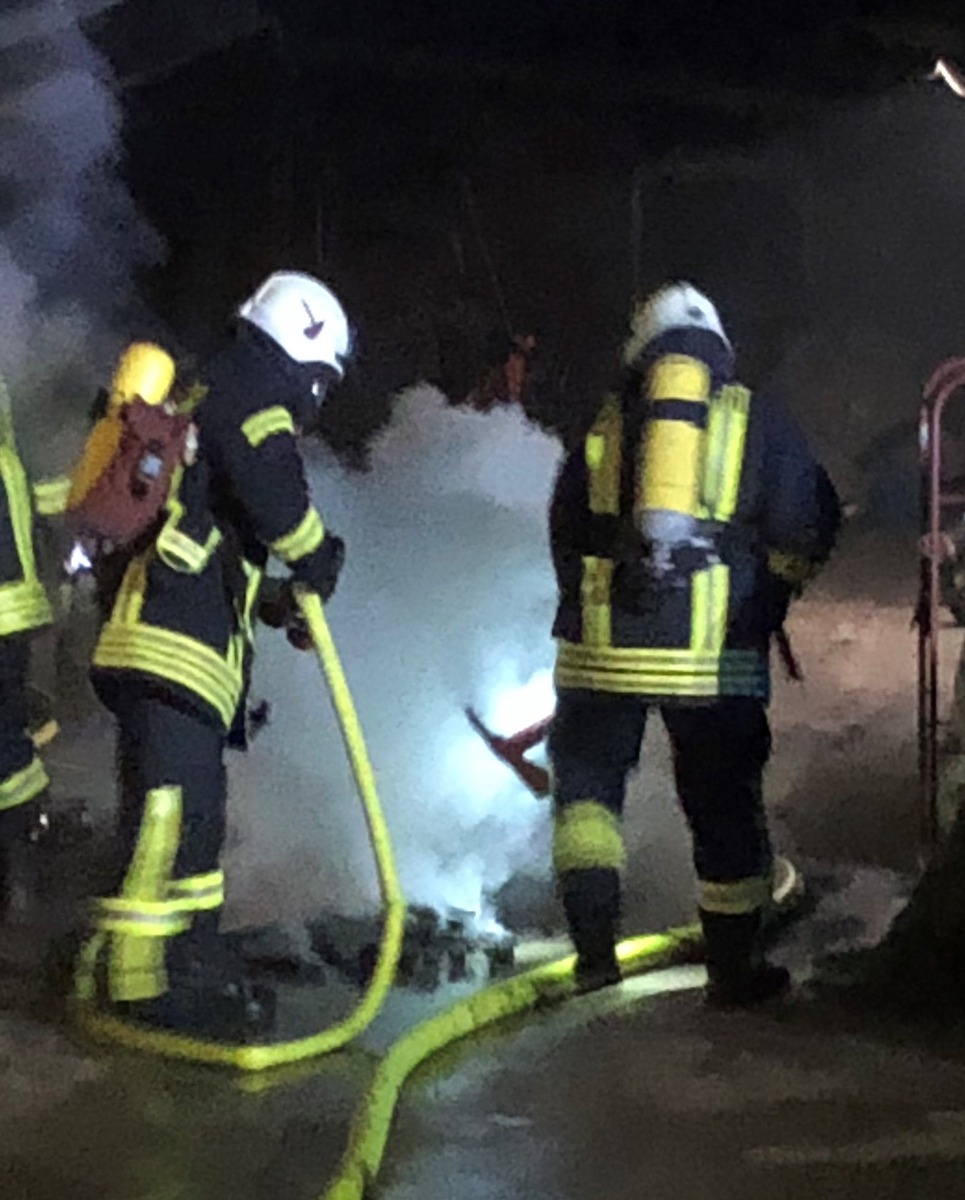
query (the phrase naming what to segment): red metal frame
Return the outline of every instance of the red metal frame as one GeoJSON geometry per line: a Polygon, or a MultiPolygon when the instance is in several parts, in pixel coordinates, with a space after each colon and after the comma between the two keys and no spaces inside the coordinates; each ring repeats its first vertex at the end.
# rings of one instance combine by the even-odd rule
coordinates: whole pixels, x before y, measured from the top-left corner
{"type": "Polygon", "coordinates": [[[965,504],[965,494],[942,491],[942,419],[949,399],[960,388],[965,388],[965,358],[953,358],[941,364],[925,385],[919,420],[920,505],[919,592],[916,619],[918,631],[918,760],[921,807],[921,836],[926,857],[931,855],[938,839],[939,644],[941,596],[939,571],[946,550],[942,524],[943,509],[953,504],[965,504]]]}

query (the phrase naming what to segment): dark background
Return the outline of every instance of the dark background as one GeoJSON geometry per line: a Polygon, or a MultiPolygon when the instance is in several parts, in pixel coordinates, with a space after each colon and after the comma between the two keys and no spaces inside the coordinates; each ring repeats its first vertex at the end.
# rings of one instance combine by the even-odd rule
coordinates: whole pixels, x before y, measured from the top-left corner
{"type": "MultiPolygon", "coordinates": [[[[753,382],[783,378],[805,332],[828,310],[828,271],[857,237],[827,215],[839,180],[880,169],[873,132],[862,134],[861,105],[901,104],[965,140],[965,104],[927,76],[938,52],[954,54],[965,36],[965,17],[953,3],[676,3],[395,0],[193,0],[187,22],[178,6],[129,0],[91,22],[89,32],[119,72],[126,117],[124,172],[139,206],[168,242],[168,257],[142,281],[153,306],[194,351],[203,352],[223,327],[225,314],[265,272],[288,264],[315,271],[333,282],[361,333],[358,367],[327,411],[327,434],[336,447],[351,453],[386,416],[394,389],[424,377],[458,398],[514,330],[533,329],[540,338],[539,374],[530,407],[538,418],[568,434],[575,431],[613,373],[631,296],[671,275],[693,274],[718,300],[741,348],[743,369],[753,382]],[[785,176],[776,154],[784,144],[817,156],[810,218],[802,212],[800,177],[785,176]],[[826,145],[827,123],[852,121],[857,149],[826,145]],[[802,224],[817,214],[826,242],[808,242],[802,224]]],[[[898,276],[870,282],[868,256],[834,285],[834,303],[850,288],[857,303],[905,305],[908,289],[898,276]]],[[[914,336],[908,402],[933,354],[952,350],[959,320],[940,300],[940,338],[914,336]]],[[[917,229],[926,218],[901,192],[900,169],[883,174],[896,185],[892,216],[917,229]]],[[[917,149],[921,121],[901,134],[917,149]]]]}

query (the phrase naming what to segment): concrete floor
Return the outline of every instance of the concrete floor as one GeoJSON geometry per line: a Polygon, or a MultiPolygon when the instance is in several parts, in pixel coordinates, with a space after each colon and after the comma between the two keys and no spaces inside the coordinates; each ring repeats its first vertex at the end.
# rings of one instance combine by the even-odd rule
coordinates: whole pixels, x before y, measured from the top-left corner
{"type": "Polygon", "coordinates": [[[394,1200],[450,1195],[485,1200],[532,1195],[630,1200],[645,1195],[653,1200],[752,1200],[757,1197],[870,1199],[958,1194],[965,1147],[965,1082],[960,1065],[924,1048],[900,1044],[792,1004],[773,1014],[723,1016],[705,1012],[692,992],[647,1002],[632,982],[615,995],[574,1002],[566,1013],[536,1022],[445,1075],[417,1084],[401,1118],[383,1193],[394,1200]]]}
{"type": "MultiPolygon", "coordinates": [[[[624,984],[449,1051],[414,1077],[399,1108],[378,1191],[387,1200],[498,1200],[521,1197],[675,1200],[837,1199],[876,1200],[958,1195],[965,1148],[965,1049],[953,1033],[930,1041],[795,999],[774,1012],[725,1016],[705,1012],[698,1001],[699,969],[624,984]]],[[[304,1071],[250,1079],[95,1048],[23,1012],[22,982],[6,979],[0,965],[0,1196],[7,1200],[308,1200],[322,1195],[344,1148],[349,1122],[379,1054],[399,1032],[447,1001],[449,994],[398,993],[359,1047],[304,1071]]],[[[885,653],[886,644],[912,650],[906,604],[866,605],[819,596],[799,614],[793,632],[809,673],[805,688],[781,687],[774,709],[778,748],[769,786],[782,849],[838,864],[837,901],[799,926],[784,956],[799,975],[819,952],[875,940],[887,926],[896,900],[881,883],[881,865],[902,869],[914,855],[912,653],[885,653]],[[847,718],[865,731],[863,743],[841,738],[847,718]]],[[[663,810],[633,806],[630,840],[650,926],[686,918],[690,893],[686,843],[670,801],[663,810]]],[[[61,795],[88,797],[99,820],[110,808],[110,722],[95,711],[57,742],[53,755],[61,795]]],[[[298,995],[297,1005],[323,1025],[347,998],[330,987],[298,995]]]]}
{"type": "MultiPolygon", "coordinates": [[[[686,968],[622,985],[447,1052],[416,1076],[400,1107],[379,1186],[384,1200],[507,1200],[526,1195],[667,1200],[754,1200],[763,1197],[875,1200],[958,1195],[965,1148],[965,1048],[946,1037],[939,1045],[799,1000],[756,1015],[708,1013],[699,1003],[700,968],[686,968]]],[[[371,1072],[374,1055],[363,1047],[307,1071],[256,1081],[127,1055],[100,1052],[9,1011],[0,1017],[0,1067],[4,1074],[0,1182],[5,1200],[187,1200],[305,1200],[322,1194],[342,1151],[352,1110],[371,1072]]],[[[443,997],[390,1013],[389,1025],[411,1020],[443,997]]],[[[368,1042],[373,1049],[391,1029],[368,1042]]]]}

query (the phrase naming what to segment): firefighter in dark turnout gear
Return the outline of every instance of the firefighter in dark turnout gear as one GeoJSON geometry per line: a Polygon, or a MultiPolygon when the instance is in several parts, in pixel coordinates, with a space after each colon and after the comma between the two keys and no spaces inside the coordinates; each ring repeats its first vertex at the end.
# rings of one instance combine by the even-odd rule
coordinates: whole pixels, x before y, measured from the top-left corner
{"type": "Polygon", "coordinates": [[[688,283],[665,286],[635,311],[622,390],[606,398],[582,446],[564,461],[551,508],[551,540],[560,598],[556,619],[558,711],[549,736],[554,802],[554,867],[577,956],[577,981],[587,989],[620,979],[614,948],[619,928],[624,847],[620,825],[627,775],[638,763],[648,710],[659,708],[671,742],[678,795],[691,831],[709,979],[708,1000],[723,1006],[753,1004],[785,989],[788,973],[765,962],[761,942],[762,915],[770,894],[772,855],[762,799],[762,778],[771,743],[766,707],[769,696],[769,642],[782,625],[790,602],[829,554],[840,522],[834,488],[787,413],[735,382],[733,351],[712,303],[688,283]]]}
{"type": "Polygon", "coordinates": [[[47,773],[30,737],[27,689],[31,634],[52,622],[52,614],[45,591],[38,577],[34,541],[34,513],[31,490],[15,446],[11,424],[5,411],[0,422],[0,921],[6,915],[10,902],[9,887],[16,856],[27,849],[40,820],[40,799],[48,787],[47,773]]]}
{"type": "Polygon", "coordinates": [[[352,341],[345,313],[329,289],[308,275],[288,272],[273,274],[241,308],[235,340],[200,372],[205,391],[193,414],[197,442],[191,462],[175,475],[163,516],[133,553],[106,559],[104,602],[106,618],[93,656],[92,679],[99,696],[118,718],[121,795],[119,831],[122,865],[97,910],[102,997],[131,1017],[166,1026],[224,1032],[223,1020],[235,1021],[225,995],[238,996],[221,952],[215,930],[225,891],[220,859],[225,835],[225,745],[243,726],[252,633],[265,566],[270,555],[287,565],[292,579],[329,599],[334,589],[344,550],[341,540],[326,531],[310,499],[297,437],[312,430],[327,386],[342,377],[352,341]]]}

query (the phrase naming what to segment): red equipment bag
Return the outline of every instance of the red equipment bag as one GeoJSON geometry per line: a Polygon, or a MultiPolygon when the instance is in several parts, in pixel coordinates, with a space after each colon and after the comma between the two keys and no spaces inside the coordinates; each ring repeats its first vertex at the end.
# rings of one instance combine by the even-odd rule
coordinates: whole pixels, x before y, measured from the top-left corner
{"type": "Polygon", "coordinates": [[[167,501],[174,473],[185,459],[192,424],[190,416],[172,412],[136,397],[112,415],[99,422],[88,443],[88,452],[106,457],[106,463],[89,488],[68,506],[69,520],[78,535],[112,543],[115,549],[130,545],[152,527],[167,501]]]}

